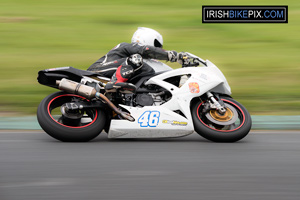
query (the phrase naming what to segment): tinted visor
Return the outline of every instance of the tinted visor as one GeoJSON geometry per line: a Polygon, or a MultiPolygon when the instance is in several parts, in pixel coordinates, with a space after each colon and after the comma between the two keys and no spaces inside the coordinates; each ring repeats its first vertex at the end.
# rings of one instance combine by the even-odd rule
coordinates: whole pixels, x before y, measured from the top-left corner
{"type": "Polygon", "coordinates": [[[156,38],[154,41],[154,46],[157,47],[162,48],[163,46],[156,38]]]}

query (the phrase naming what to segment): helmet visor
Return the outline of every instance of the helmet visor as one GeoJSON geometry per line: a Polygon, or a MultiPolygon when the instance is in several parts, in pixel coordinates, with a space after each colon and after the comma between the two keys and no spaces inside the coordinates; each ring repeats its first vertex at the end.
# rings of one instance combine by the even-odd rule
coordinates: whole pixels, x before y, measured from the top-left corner
{"type": "Polygon", "coordinates": [[[156,38],[154,41],[154,47],[157,47],[162,48],[163,46],[156,38]]]}

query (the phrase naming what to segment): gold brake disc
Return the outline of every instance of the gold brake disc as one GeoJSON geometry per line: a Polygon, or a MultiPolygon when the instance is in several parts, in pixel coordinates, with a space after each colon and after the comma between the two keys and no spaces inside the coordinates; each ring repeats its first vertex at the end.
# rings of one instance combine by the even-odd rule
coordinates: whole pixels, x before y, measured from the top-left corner
{"type": "Polygon", "coordinates": [[[224,126],[234,124],[238,119],[238,114],[235,108],[232,106],[226,103],[225,104],[226,111],[224,114],[220,114],[217,110],[211,110],[205,114],[205,115],[209,121],[215,124],[224,126]]]}
{"type": "Polygon", "coordinates": [[[222,115],[216,110],[210,110],[210,114],[212,118],[218,121],[225,122],[226,122],[232,119],[234,115],[232,111],[228,108],[226,108],[226,112],[222,115]]]}

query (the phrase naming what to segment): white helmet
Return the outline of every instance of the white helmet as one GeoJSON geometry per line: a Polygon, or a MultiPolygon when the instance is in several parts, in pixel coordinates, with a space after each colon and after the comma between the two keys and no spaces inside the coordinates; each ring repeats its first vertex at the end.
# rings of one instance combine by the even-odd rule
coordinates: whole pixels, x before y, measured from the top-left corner
{"type": "Polygon", "coordinates": [[[154,30],[149,28],[142,27],[138,27],[138,29],[133,35],[131,42],[136,42],[142,45],[147,45],[151,46],[158,47],[162,48],[163,44],[163,38],[161,34],[154,30]]]}

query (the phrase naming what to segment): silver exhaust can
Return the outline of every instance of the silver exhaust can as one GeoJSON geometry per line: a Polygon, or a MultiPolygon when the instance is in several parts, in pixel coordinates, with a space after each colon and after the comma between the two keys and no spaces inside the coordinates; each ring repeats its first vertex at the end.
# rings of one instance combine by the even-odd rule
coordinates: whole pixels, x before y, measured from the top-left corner
{"type": "Polygon", "coordinates": [[[75,82],[64,78],[60,80],[57,80],[56,83],[57,84],[59,89],[65,91],[69,93],[76,94],[84,97],[88,99],[96,98],[95,97],[95,96],[97,92],[95,88],[81,84],[77,82],[75,82]]]}

